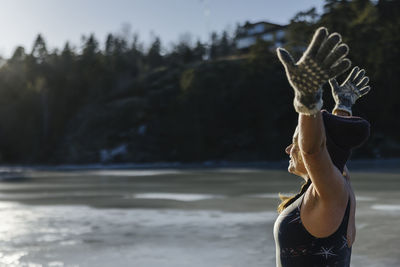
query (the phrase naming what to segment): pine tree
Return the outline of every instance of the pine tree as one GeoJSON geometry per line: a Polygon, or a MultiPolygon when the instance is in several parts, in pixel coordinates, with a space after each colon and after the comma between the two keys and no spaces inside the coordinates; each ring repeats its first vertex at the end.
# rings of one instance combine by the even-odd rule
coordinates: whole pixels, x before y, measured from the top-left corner
{"type": "Polygon", "coordinates": [[[35,39],[31,54],[36,60],[37,63],[41,63],[45,62],[46,58],[48,55],[48,54],[45,42],[40,33],[35,39]]]}
{"type": "Polygon", "coordinates": [[[150,67],[151,68],[155,68],[161,66],[163,62],[163,58],[161,55],[161,41],[159,37],[156,37],[149,50],[146,57],[147,62],[150,67]]]}

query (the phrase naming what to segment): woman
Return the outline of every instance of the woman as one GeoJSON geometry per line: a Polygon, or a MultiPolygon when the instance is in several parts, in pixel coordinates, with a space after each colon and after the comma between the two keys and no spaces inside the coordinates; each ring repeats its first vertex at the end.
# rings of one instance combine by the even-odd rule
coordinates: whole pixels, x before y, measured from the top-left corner
{"type": "Polygon", "coordinates": [[[303,178],[305,182],[299,194],[291,198],[285,199],[278,208],[280,214],[275,224],[274,233],[276,243],[277,265],[285,267],[292,266],[338,266],[343,267],[350,266],[351,249],[355,236],[355,225],[354,221],[355,205],[355,199],[350,183],[343,175],[345,168],[345,164],[350,155],[351,149],[362,144],[369,135],[369,123],[358,117],[346,117],[342,115],[351,115],[351,107],[357,99],[369,91],[368,78],[364,77],[365,71],[359,71],[356,66],[347,79],[340,87],[334,78],[347,70],[350,66],[350,61],[345,58],[348,52],[348,46],[341,43],[341,36],[336,33],[329,35],[326,28],[319,28],[315,33],[312,41],[300,60],[296,64],[289,53],[280,47],[277,51],[278,55],[285,68],[288,79],[295,92],[294,107],[299,114],[298,125],[293,136],[293,143],[286,148],[286,153],[290,155],[288,171],[303,178]],[[329,80],[336,105],[333,113],[342,116],[336,116],[322,110],[322,86],[329,80]]]}

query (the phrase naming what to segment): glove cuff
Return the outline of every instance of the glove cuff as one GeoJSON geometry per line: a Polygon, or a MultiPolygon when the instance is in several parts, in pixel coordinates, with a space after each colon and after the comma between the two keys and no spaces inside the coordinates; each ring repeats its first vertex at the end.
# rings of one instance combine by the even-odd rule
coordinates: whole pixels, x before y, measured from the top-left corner
{"type": "Polygon", "coordinates": [[[297,113],[308,115],[314,115],[318,113],[322,108],[323,104],[322,95],[322,89],[320,89],[314,94],[310,94],[306,95],[296,94],[296,95],[293,102],[294,107],[297,113]]]}
{"type": "Polygon", "coordinates": [[[339,110],[342,111],[348,112],[351,117],[352,115],[352,109],[345,105],[343,105],[339,103],[338,105],[337,103],[332,111],[333,114],[334,112],[339,110]]]}

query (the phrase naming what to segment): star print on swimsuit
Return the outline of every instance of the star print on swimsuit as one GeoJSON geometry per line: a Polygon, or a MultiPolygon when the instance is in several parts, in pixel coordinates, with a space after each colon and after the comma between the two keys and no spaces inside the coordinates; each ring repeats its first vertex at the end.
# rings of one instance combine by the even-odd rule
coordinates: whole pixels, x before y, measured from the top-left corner
{"type": "Polygon", "coordinates": [[[347,236],[342,236],[342,239],[343,243],[341,247],[339,248],[342,249],[345,247],[347,247],[348,243],[348,241],[346,237],[347,236]]]}
{"type": "Polygon", "coordinates": [[[337,256],[336,254],[332,253],[333,247],[332,247],[328,249],[327,249],[323,247],[321,247],[321,251],[313,255],[320,255],[324,257],[326,258],[324,259],[328,259],[329,256],[337,256]]]}

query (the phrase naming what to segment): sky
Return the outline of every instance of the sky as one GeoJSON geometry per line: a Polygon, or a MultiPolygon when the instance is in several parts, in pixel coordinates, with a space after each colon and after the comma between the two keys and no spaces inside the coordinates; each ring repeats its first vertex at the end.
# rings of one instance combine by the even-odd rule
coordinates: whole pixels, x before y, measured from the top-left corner
{"type": "Polygon", "coordinates": [[[231,33],[236,27],[237,23],[242,24],[246,21],[254,22],[265,21],[280,24],[287,24],[297,12],[307,10],[312,7],[316,7],[318,12],[321,12],[324,1],[320,0],[190,0],[0,0],[0,56],[9,58],[17,46],[23,46],[30,54],[34,40],[39,33],[44,37],[49,50],[57,48],[61,50],[67,41],[79,50],[82,43],[82,36],[94,33],[99,43],[103,45],[108,33],[120,34],[129,32],[131,37],[135,32],[146,49],[156,36],[160,37],[164,49],[168,50],[173,44],[190,35],[193,43],[198,39],[204,42],[209,41],[211,31],[221,33],[224,29],[231,33]]]}

